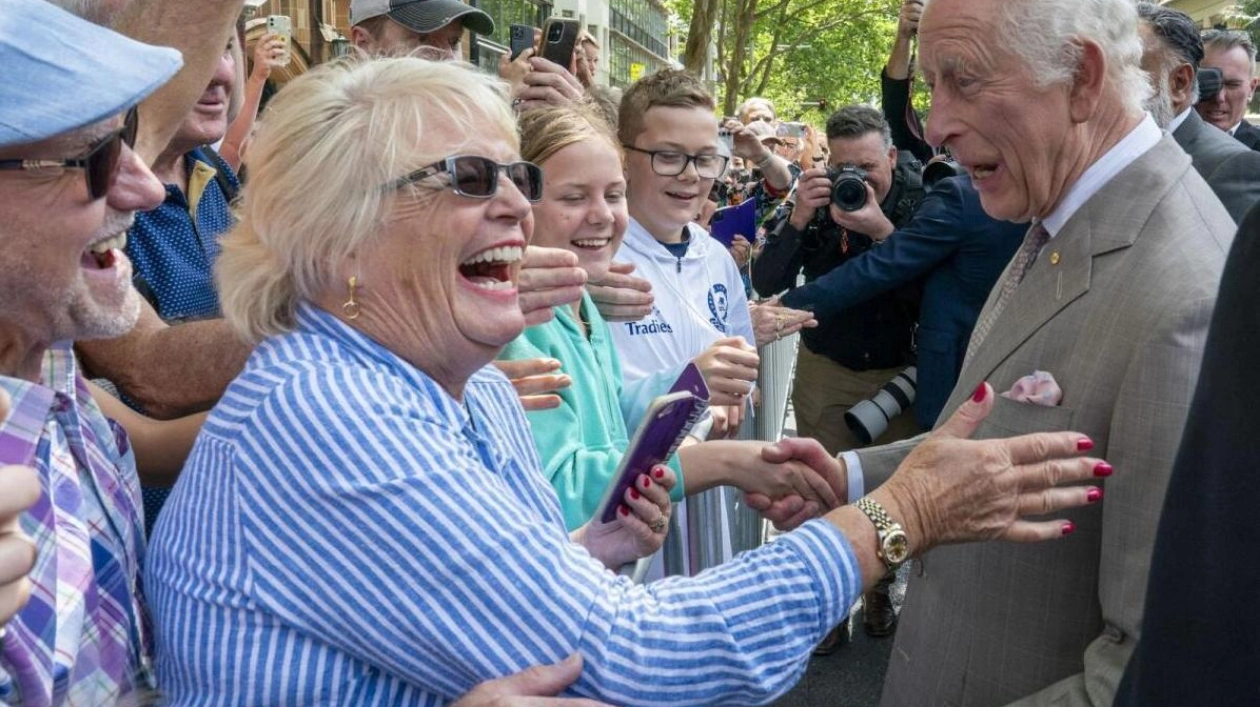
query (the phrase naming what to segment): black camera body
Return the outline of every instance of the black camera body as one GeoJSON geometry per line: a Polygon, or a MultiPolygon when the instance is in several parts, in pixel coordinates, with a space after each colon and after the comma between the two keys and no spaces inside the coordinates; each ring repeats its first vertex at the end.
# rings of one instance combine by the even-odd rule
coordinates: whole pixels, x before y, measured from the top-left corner
{"type": "Polygon", "coordinates": [[[943,179],[965,175],[967,171],[959,164],[951,158],[945,158],[929,163],[922,171],[922,182],[925,189],[930,189],[943,179]]]}
{"type": "Polygon", "coordinates": [[[850,212],[858,211],[866,205],[868,194],[866,185],[868,176],[867,172],[851,164],[847,164],[839,167],[832,167],[828,169],[827,175],[832,184],[831,193],[831,203],[843,211],[850,212]]]}

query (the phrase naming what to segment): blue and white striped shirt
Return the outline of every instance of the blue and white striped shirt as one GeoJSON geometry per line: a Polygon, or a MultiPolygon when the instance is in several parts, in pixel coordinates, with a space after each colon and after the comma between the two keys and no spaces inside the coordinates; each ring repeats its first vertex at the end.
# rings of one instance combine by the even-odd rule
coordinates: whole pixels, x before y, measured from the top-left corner
{"type": "Polygon", "coordinates": [[[585,671],[567,694],[599,697],[618,704],[673,705],[761,703],[775,698],[800,678],[813,646],[855,600],[861,584],[856,560],[844,536],[822,520],[695,578],[673,578],[644,587],[614,575],[569,540],[554,492],[542,475],[526,421],[511,385],[491,367],[470,378],[462,406],[423,373],[323,311],[302,308],[297,331],[263,342],[209,418],[158,525],[148,557],[146,582],[156,623],[160,691],[175,705],[442,705],[481,682],[581,652],[585,671]]]}

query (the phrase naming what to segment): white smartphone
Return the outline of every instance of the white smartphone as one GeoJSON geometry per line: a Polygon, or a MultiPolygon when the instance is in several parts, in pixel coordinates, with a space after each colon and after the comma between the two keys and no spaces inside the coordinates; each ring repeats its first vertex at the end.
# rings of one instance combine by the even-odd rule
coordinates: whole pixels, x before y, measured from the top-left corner
{"type": "Polygon", "coordinates": [[[266,25],[268,32],[280,35],[285,40],[285,48],[282,62],[285,66],[289,63],[291,56],[292,30],[292,24],[290,16],[278,15],[272,15],[267,17],[266,25]]]}

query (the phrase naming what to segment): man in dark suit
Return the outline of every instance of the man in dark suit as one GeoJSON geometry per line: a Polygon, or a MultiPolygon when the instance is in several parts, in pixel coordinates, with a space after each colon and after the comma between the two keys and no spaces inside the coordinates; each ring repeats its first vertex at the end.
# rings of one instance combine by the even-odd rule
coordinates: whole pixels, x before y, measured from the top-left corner
{"type": "Polygon", "coordinates": [[[1210,30],[1202,35],[1205,53],[1202,65],[1208,68],[1215,68],[1221,70],[1223,83],[1222,88],[1216,96],[1197,105],[1197,110],[1204,120],[1229,133],[1252,150],[1260,150],[1260,130],[1243,119],[1260,80],[1256,78],[1256,49],[1248,33],[1237,30],[1210,30]]]}
{"type": "Polygon", "coordinates": [[[1260,661],[1260,604],[1256,600],[1256,588],[1260,583],[1260,565],[1254,561],[1255,548],[1260,545],[1260,528],[1254,518],[1260,499],[1260,436],[1246,406],[1260,397],[1260,378],[1253,372],[1260,355],[1260,277],[1260,209],[1255,209],[1244,219],[1227,262],[1205,350],[1203,366],[1166,497],[1152,559],[1141,637],[1114,704],[1118,707],[1260,704],[1260,687],[1253,674],[1260,661]]]}
{"type": "Polygon", "coordinates": [[[1149,104],[1150,111],[1161,128],[1171,131],[1175,140],[1191,157],[1194,166],[1236,221],[1240,220],[1260,198],[1260,152],[1254,151],[1203,121],[1193,107],[1198,100],[1197,68],[1205,55],[1197,24],[1185,13],[1148,2],[1140,2],[1137,7],[1141,21],[1139,30],[1144,46],[1142,67],[1150,76],[1154,94],[1149,104]]]}
{"type": "Polygon", "coordinates": [[[1028,226],[996,220],[985,214],[969,175],[942,179],[928,192],[913,219],[876,248],[867,251],[813,281],[786,293],[782,299],[785,306],[812,310],[820,323],[845,310],[926,276],[916,337],[917,350],[918,390],[914,406],[917,422],[924,428],[932,428],[955,384],[972,329],[994,283],[1021,243],[1028,226]]]}

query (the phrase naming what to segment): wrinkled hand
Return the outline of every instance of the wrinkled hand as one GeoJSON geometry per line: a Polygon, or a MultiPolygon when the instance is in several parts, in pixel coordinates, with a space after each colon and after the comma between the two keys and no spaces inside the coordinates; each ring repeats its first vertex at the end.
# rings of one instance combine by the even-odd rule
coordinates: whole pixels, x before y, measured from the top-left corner
{"type": "Polygon", "coordinates": [[[561,399],[555,392],[570,386],[573,380],[567,375],[554,373],[561,368],[561,362],[555,359],[536,358],[515,360],[496,360],[492,362],[511,382],[525,410],[530,411],[552,409],[561,405],[561,399]]]}
{"type": "Polygon", "coordinates": [[[631,275],[635,269],[634,264],[613,262],[609,267],[607,273],[601,280],[587,283],[587,290],[603,318],[609,322],[627,322],[641,320],[652,313],[654,298],[651,293],[651,281],[631,275]]]}
{"type": "Polygon", "coordinates": [[[282,67],[287,64],[287,43],[284,37],[277,33],[267,33],[256,41],[253,57],[253,66],[251,70],[251,77],[261,79],[267,79],[273,69],[282,67]]]}
{"type": "MultiPolygon", "coordinates": [[[[36,558],[36,548],[21,529],[18,518],[37,501],[41,492],[39,480],[34,471],[26,466],[5,465],[0,467],[0,631],[26,603],[31,589],[28,577],[36,558]]],[[[0,429],[8,416],[10,403],[8,394],[0,390],[0,429]]]]}
{"type": "Polygon", "coordinates": [[[909,39],[916,34],[923,10],[923,0],[905,0],[900,10],[898,24],[898,35],[903,38],[909,39]]]}
{"type": "Polygon", "coordinates": [[[779,297],[777,296],[760,303],[750,303],[750,313],[758,347],[764,346],[796,333],[805,328],[815,328],[818,323],[812,312],[794,309],[780,305],[779,297]]]}
{"type": "Polygon", "coordinates": [[[742,269],[747,266],[751,258],[752,250],[752,244],[742,235],[735,235],[730,246],[729,251],[737,266],[742,269]]]}
{"type": "Polygon", "coordinates": [[[742,337],[729,337],[718,340],[693,360],[701,372],[710,391],[710,401],[712,405],[742,405],[758,375],[759,357],[754,346],[749,345],[742,337]]]}
{"type": "Polygon", "coordinates": [[[604,703],[586,699],[570,698],[558,698],[554,696],[572,684],[581,674],[583,662],[581,654],[574,654],[562,662],[552,665],[532,667],[510,676],[482,683],[454,703],[450,707],[610,707],[604,703]]]}
{"type": "Polygon", "coordinates": [[[864,184],[867,194],[867,200],[861,209],[853,212],[848,212],[840,209],[833,204],[830,207],[830,216],[835,223],[854,232],[866,235],[877,241],[882,241],[892,234],[895,229],[892,223],[883,212],[873,189],[869,183],[864,184]]]}
{"type": "Polygon", "coordinates": [[[827,176],[827,169],[823,167],[816,167],[802,172],[798,181],[796,201],[789,219],[793,227],[800,231],[804,230],[809,224],[818,209],[829,205],[831,198],[831,183],[827,176]]]}
{"type": "Polygon", "coordinates": [[[582,85],[568,70],[548,60],[537,56],[527,59],[531,69],[523,78],[523,87],[517,95],[517,109],[521,112],[551,106],[561,106],[581,101],[584,95],[582,85]]]}
{"type": "Polygon", "coordinates": [[[648,474],[640,474],[634,486],[626,491],[614,521],[606,524],[594,519],[574,533],[574,540],[583,546],[607,567],[615,571],[624,565],[655,553],[662,545],[666,536],[672,509],[669,493],[676,483],[676,474],[666,466],[658,465],[648,474]]]}
{"type": "MultiPolygon", "coordinates": [[[[844,464],[825,450],[816,440],[808,438],[787,438],[763,448],[761,452],[763,460],[772,463],[780,463],[794,460],[810,468],[824,480],[831,489],[838,504],[846,503],[848,497],[847,474],[844,464]]],[[[744,497],[748,506],[759,512],[777,528],[782,531],[790,530],[830,509],[815,500],[806,500],[798,496],[789,496],[775,500],[764,494],[749,493],[744,497]]]]}
{"type": "Polygon", "coordinates": [[[527,326],[532,326],[550,321],[553,317],[552,307],[573,303],[581,298],[582,287],[586,282],[586,272],[579,267],[577,255],[563,249],[531,246],[526,249],[518,284],[520,306],[525,316],[527,326]]]}
{"type": "MultiPolygon", "coordinates": [[[[979,441],[968,440],[993,408],[995,395],[987,383],[982,385],[981,400],[970,399],[906,458],[892,477],[872,493],[905,528],[915,555],[938,544],[983,540],[1042,541],[1061,537],[1071,532],[1071,525],[1062,520],[1023,521],[1024,516],[1052,514],[1060,510],[1089,504],[1092,486],[1081,485],[1056,488],[1059,484],[1087,481],[1110,474],[1110,467],[1096,458],[1079,457],[1080,450],[1093,447],[1086,436],[1075,432],[1039,433],[1010,438],[979,441]]],[[[1100,488],[1094,502],[1102,498],[1100,488]]]]}

